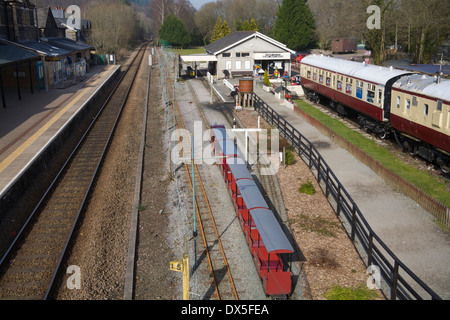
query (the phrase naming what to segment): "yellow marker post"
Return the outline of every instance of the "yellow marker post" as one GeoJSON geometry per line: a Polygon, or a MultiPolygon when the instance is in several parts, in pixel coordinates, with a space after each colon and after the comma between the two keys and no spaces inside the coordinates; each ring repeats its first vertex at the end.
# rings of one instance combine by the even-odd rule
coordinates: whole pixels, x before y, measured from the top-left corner
{"type": "Polygon", "coordinates": [[[170,270],[179,272],[183,272],[183,300],[189,300],[189,258],[187,254],[184,254],[182,259],[170,262],[170,270]]]}

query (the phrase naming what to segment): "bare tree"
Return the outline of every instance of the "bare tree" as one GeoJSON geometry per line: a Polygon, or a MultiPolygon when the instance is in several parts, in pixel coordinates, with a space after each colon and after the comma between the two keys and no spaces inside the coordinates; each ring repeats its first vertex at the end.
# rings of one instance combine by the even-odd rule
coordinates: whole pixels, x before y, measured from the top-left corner
{"type": "Polygon", "coordinates": [[[135,13],[131,6],[115,1],[96,0],[91,2],[86,13],[87,19],[91,20],[92,25],[91,44],[101,53],[114,53],[120,55],[122,49],[129,49],[133,44],[136,39],[138,31],[138,25],[135,13]]]}

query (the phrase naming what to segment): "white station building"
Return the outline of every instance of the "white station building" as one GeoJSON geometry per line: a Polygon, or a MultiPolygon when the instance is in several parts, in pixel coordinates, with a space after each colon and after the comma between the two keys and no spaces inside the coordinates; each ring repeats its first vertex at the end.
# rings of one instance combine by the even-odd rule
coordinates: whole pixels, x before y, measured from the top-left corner
{"type": "Polygon", "coordinates": [[[200,62],[208,63],[208,69],[211,74],[217,76],[217,79],[228,77],[232,78],[237,77],[262,75],[267,68],[270,75],[277,73],[281,76],[286,72],[289,76],[291,73],[291,54],[296,52],[288,48],[283,44],[263,34],[256,31],[238,31],[231,34],[206,46],[206,54],[201,54],[180,56],[185,63],[195,62],[197,64],[200,62]]]}

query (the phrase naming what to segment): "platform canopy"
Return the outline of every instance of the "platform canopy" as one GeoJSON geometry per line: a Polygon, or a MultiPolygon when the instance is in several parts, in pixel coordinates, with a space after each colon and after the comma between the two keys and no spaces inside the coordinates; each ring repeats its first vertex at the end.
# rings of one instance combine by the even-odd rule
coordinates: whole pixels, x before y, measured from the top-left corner
{"type": "Polygon", "coordinates": [[[215,62],[217,61],[217,57],[213,55],[205,53],[201,54],[183,55],[181,55],[181,59],[185,62],[215,62]]]}

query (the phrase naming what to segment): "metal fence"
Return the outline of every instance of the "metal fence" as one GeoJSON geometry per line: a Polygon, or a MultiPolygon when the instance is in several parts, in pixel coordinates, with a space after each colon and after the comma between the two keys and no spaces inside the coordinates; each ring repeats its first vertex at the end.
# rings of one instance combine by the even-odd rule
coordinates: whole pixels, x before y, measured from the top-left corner
{"type": "Polygon", "coordinates": [[[338,179],[312,143],[287,121],[274,110],[258,96],[254,93],[254,107],[268,123],[277,127],[284,138],[288,140],[301,158],[308,165],[346,231],[366,266],[373,272],[369,279],[374,281],[373,286],[382,290],[387,299],[396,300],[421,300],[425,299],[440,300],[441,298],[409,269],[406,265],[404,265],[373,231],[359,209],[338,179]]]}

